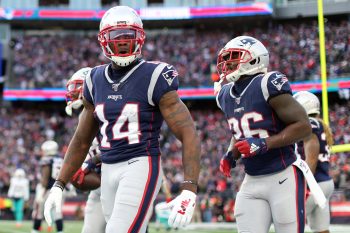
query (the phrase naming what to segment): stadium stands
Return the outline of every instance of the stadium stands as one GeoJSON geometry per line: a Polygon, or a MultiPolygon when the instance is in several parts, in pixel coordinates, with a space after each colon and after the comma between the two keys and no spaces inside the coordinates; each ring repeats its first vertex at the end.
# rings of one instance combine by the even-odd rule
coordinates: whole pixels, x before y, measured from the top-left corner
{"type": "MultiPolygon", "coordinates": [[[[211,76],[216,73],[216,56],[220,47],[230,38],[241,33],[253,36],[261,40],[271,52],[271,70],[279,70],[287,75],[291,81],[320,80],[318,37],[318,31],[316,21],[296,24],[291,23],[273,24],[267,29],[255,28],[244,31],[225,30],[215,31],[206,30],[202,31],[185,30],[178,33],[147,33],[147,42],[143,51],[144,57],[149,60],[162,60],[174,65],[179,70],[181,87],[191,87],[212,86],[212,80],[211,76]]],[[[30,88],[57,87],[63,88],[67,78],[81,67],[98,65],[104,61],[95,32],[81,34],[52,34],[44,35],[39,35],[19,35],[15,37],[16,44],[14,48],[13,78],[7,86],[25,89],[30,88]]],[[[326,46],[329,78],[334,78],[346,76],[350,77],[350,41],[347,36],[350,32],[350,22],[344,21],[329,22],[326,25],[326,46]]]]}

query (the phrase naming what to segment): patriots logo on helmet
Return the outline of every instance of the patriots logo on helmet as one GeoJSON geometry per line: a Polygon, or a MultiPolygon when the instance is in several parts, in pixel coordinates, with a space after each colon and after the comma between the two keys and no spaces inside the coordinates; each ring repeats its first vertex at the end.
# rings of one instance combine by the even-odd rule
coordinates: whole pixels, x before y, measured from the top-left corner
{"type": "Polygon", "coordinates": [[[246,45],[250,46],[256,43],[257,41],[253,39],[249,38],[246,38],[239,41],[242,43],[242,46],[248,46],[246,45]]]}
{"type": "Polygon", "coordinates": [[[163,73],[162,74],[164,78],[167,82],[169,85],[170,87],[174,79],[178,76],[178,72],[175,70],[169,70],[163,73]]]}
{"type": "Polygon", "coordinates": [[[276,78],[271,81],[271,82],[279,91],[281,90],[283,85],[288,82],[288,80],[286,76],[282,74],[276,74],[276,78]]]}

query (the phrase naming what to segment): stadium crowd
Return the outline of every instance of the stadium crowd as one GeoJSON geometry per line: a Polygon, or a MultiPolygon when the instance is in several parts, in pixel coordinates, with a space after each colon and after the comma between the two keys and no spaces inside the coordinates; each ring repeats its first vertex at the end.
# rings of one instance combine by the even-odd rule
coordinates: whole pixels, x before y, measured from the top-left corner
{"type": "MultiPolygon", "coordinates": [[[[143,57],[148,60],[160,60],[173,64],[177,69],[180,77],[180,87],[191,87],[212,86],[212,80],[216,78],[216,60],[218,49],[231,38],[239,34],[250,35],[259,39],[264,43],[270,52],[270,70],[278,70],[286,74],[291,81],[320,80],[317,22],[292,24],[291,22],[282,24],[271,23],[267,29],[255,27],[244,31],[223,30],[219,31],[169,30],[164,33],[160,31],[147,33],[147,42],[143,49],[143,57]]],[[[98,65],[108,61],[103,57],[95,32],[75,33],[66,31],[61,34],[34,35],[27,33],[18,33],[13,39],[13,55],[11,79],[7,86],[14,88],[42,88],[46,87],[63,88],[71,75],[81,67],[98,65]]],[[[0,171],[0,195],[5,195],[8,189],[11,175],[17,167],[22,167],[28,175],[32,195],[38,182],[40,151],[40,146],[45,140],[54,139],[59,143],[62,156],[66,149],[77,124],[77,117],[68,117],[59,110],[53,111],[15,107],[0,108],[0,171]]],[[[202,142],[201,172],[199,182],[199,204],[197,210],[200,215],[199,219],[206,222],[217,221],[233,221],[233,209],[235,196],[244,177],[244,170],[240,162],[233,172],[232,178],[227,179],[219,171],[219,162],[226,150],[231,136],[223,114],[218,110],[191,110],[202,142]]],[[[350,22],[343,21],[334,22],[328,21],[325,28],[328,71],[328,76],[339,78],[350,74],[350,22]]],[[[165,123],[162,129],[161,139],[163,168],[173,194],[179,192],[182,176],[181,144],[170,132],[165,123]]],[[[350,153],[338,153],[331,156],[331,174],[334,180],[336,190],[340,190],[342,194],[340,198],[350,200],[350,153]]],[[[350,102],[341,105],[336,104],[330,108],[330,120],[336,144],[350,143],[349,114],[350,102]]]]}
{"type": "MultiPolygon", "coordinates": [[[[225,42],[239,34],[250,35],[259,39],[264,43],[270,52],[270,69],[280,71],[286,74],[291,81],[320,80],[318,35],[317,22],[313,22],[294,24],[293,23],[277,24],[272,23],[267,29],[255,27],[244,31],[235,30],[207,31],[197,31],[189,30],[179,31],[151,32],[147,33],[147,42],[143,49],[143,56],[149,60],[160,60],[175,65],[181,77],[180,82],[180,87],[189,87],[212,86],[212,79],[216,79],[216,57],[219,49],[223,46],[225,42]]],[[[64,87],[68,77],[81,67],[90,66],[95,66],[107,61],[103,56],[97,40],[96,32],[91,32],[71,34],[66,32],[62,34],[34,35],[23,32],[14,37],[13,54],[14,59],[13,64],[12,79],[9,87],[23,88],[64,87]]],[[[328,21],[325,28],[328,69],[328,77],[342,77],[350,74],[350,37],[350,22],[346,21],[334,22],[328,21]]]]}
{"type": "MultiPolygon", "coordinates": [[[[2,108],[0,114],[0,161],[0,194],[5,195],[9,186],[10,176],[18,166],[22,168],[28,173],[32,195],[38,179],[40,152],[40,145],[47,139],[55,139],[59,144],[63,155],[77,124],[77,117],[68,117],[58,111],[34,110],[13,107],[11,108],[2,108]]],[[[233,221],[233,212],[234,198],[244,176],[243,166],[240,164],[234,169],[232,177],[227,180],[218,170],[220,158],[227,148],[230,136],[227,123],[219,110],[192,110],[191,112],[196,123],[202,143],[201,171],[199,185],[200,202],[198,209],[202,221],[233,221]]],[[[170,132],[164,123],[161,141],[163,154],[162,159],[164,171],[170,185],[171,193],[176,194],[179,190],[180,184],[183,179],[182,174],[181,145],[170,132]]],[[[348,153],[339,153],[331,156],[331,171],[337,190],[341,190],[343,200],[350,200],[350,157],[348,153]]],[[[350,119],[347,113],[350,108],[350,102],[343,105],[334,105],[330,110],[330,120],[336,144],[343,143],[350,143],[350,128],[343,126],[350,124],[350,119]]]]}

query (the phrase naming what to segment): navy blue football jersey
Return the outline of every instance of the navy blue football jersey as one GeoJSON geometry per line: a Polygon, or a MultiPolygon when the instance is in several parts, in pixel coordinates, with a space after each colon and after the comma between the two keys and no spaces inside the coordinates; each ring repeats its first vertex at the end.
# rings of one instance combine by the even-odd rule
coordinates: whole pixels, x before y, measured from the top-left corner
{"type": "MultiPolygon", "coordinates": [[[[312,129],[312,133],[316,135],[318,139],[320,148],[319,149],[319,155],[315,173],[314,176],[317,182],[327,181],[332,179],[329,174],[329,170],[330,164],[329,165],[330,155],[330,150],[328,144],[327,146],[326,136],[323,125],[319,120],[315,118],[309,117],[309,119],[312,129]]],[[[305,160],[306,158],[304,150],[303,142],[301,141],[297,143],[298,153],[300,155],[301,159],[305,160]]]]}
{"type": "Polygon", "coordinates": [[[178,90],[178,74],[174,67],[168,64],[159,62],[148,62],[140,59],[137,63],[120,70],[111,69],[111,64],[107,64],[93,68],[90,74],[85,81],[83,91],[85,99],[95,106],[95,116],[99,124],[99,132],[97,136],[100,145],[101,155],[101,159],[103,163],[115,163],[119,161],[124,161],[134,157],[147,156],[159,156],[161,152],[159,142],[160,132],[160,128],[163,122],[163,118],[158,105],[162,96],[168,92],[178,90]]]}
{"type": "Polygon", "coordinates": [[[58,155],[53,157],[49,156],[45,156],[40,159],[39,164],[41,167],[45,166],[49,166],[50,170],[50,176],[47,185],[47,187],[44,187],[48,190],[49,188],[50,190],[58,176],[63,163],[63,158],[62,158],[58,155]]]}
{"type": "MultiPolygon", "coordinates": [[[[292,94],[291,88],[285,75],[278,72],[270,72],[265,75],[261,74],[257,75],[251,79],[241,80],[237,82],[224,85],[216,97],[218,106],[223,111],[228,122],[231,131],[236,140],[253,137],[260,138],[265,138],[277,134],[287,126],[282,122],[269,104],[269,100],[274,97],[283,94],[292,94]]],[[[289,166],[297,159],[294,150],[294,145],[290,145],[283,147],[269,150],[264,154],[242,159],[245,166],[245,172],[250,175],[261,175],[274,173],[282,170],[289,166]]]]}

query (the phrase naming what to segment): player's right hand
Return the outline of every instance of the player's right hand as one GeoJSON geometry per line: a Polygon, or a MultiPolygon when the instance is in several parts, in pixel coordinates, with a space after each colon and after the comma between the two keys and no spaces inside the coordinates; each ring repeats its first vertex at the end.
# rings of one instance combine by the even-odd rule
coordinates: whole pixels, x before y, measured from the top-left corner
{"type": "Polygon", "coordinates": [[[53,209],[55,210],[56,216],[61,215],[62,209],[62,201],[63,191],[60,187],[54,186],[53,186],[50,191],[49,195],[45,203],[44,208],[44,216],[46,221],[49,226],[52,226],[53,220],[52,216],[51,214],[53,209]]]}
{"type": "Polygon", "coordinates": [[[224,155],[220,161],[220,171],[227,177],[231,177],[231,172],[230,172],[232,168],[236,167],[236,162],[233,156],[233,152],[231,150],[224,155]]]}
{"type": "Polygon", "coordinates": [[[194,212],[196,201],[196,195],[194,192],[187,190],[183,190],[180,195],[175,198],[175,199],[168,203],[166,205],[163,209],[172,209],[168,220],[168,224],[169,226],[174,228],[183,227],[187,226],[191,221],[194,212]]]}
{"type": "Polygon", "coordinates": [[[266,139],[262,138],[244,138],[246,139],[241,139],[235,143],[235,146],[241,154],[243,158],[251,157],[254,156],[266,153],[268,150],[266,139]]]}

